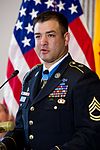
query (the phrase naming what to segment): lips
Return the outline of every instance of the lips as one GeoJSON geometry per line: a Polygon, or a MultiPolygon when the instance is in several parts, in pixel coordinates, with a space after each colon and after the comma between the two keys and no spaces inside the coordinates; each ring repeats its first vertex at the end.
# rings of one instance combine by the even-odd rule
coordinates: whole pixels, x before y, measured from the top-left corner
{"type": "Polygon", "coordinates": [[[41,49],[41,53],[43,54],[47,54],[49,51],[46,49],[41,49]]]}

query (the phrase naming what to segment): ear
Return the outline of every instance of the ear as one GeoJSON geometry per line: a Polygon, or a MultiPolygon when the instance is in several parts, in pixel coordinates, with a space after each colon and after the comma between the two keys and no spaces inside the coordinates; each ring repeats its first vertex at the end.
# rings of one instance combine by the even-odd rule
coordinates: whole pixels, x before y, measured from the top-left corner
{"type": "Polygon", "coordinates": [[[69,32],[67,32],[64,34],[65,42],[65,46],[67,46],[69,42],[70,38],[70,36],[69,32]]]}

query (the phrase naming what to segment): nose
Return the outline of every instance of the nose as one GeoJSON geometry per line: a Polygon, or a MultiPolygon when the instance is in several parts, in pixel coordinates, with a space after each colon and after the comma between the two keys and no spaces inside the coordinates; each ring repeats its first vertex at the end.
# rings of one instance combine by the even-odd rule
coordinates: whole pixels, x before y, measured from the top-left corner
{"type": "Polygon", "coordinates": [[[46,35],[43,35],[41,38],[41,46],[47,45],[48,43],[48,41],[46,35]]]}

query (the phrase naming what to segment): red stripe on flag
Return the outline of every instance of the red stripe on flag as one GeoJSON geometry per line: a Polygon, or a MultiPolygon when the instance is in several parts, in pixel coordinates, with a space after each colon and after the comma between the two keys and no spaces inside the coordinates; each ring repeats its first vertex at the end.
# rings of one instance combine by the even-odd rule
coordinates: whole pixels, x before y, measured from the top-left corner
{"type": "MultiPolygon", "coordinates": [[[[17,75],[16,77],[12,78],[9,82],[10,85],[13,92],[15,98],[18,104],[19,104],[20,96],[22,85],[17,75]]],[[[7,78],[9,78],[14,71],[13,65],[12,64],[10,60],[11,59],[8,59],[8,63],[7,72],[7,78]]]]}
{"type": "Polygon", "coordinates": [[[87,32],[84,26],[79,18],[77,18],[69,24],[69,26],[73,34],[81,48],[83,52],[84,53],[88,63],[89,64],[91,69],[94,71],[95,71],[94,55],[93,52],[92,41],[87,32]]]}
{"type": "Polygon", "coordinates": [[[27,63],[29,66],[31,68],[36,65],[41,63],[34,49],[29,50],[26,54],[25,52],[24,56],[25,58],[27,63]]]}
{"type": "Polygon", "coordinates": [[[14,69],[9,58],[8,58],[7,71],[7,80],[9,78],[14,71],[14,69]]]}

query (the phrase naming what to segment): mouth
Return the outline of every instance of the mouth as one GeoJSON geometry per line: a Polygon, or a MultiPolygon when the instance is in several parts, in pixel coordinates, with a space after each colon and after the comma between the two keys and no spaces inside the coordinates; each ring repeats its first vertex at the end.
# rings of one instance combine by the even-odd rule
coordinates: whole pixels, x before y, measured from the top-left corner
{"type": "Polygon", "coordinates": [[[49,51],[46,49],[42,49],[40,50],[42,54],[48,54],[49,51]]]}

